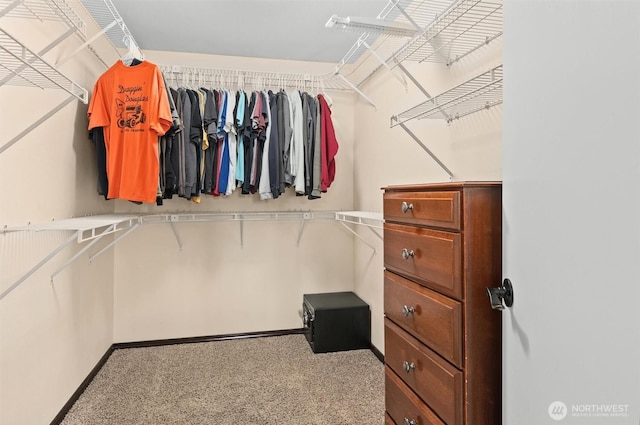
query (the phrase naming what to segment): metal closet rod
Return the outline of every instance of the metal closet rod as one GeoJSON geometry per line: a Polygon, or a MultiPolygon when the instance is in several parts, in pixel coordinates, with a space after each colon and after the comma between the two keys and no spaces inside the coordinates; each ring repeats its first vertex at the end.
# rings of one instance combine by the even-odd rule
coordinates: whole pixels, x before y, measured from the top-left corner
{"type": "Polygon", "coordinates": [[[264,84],[279,85],[286,87],[312,87],[345,90],[350,88],[336,79],[333,74],[287,73],[244,70],[194,67],[175,65],[158,65],[169,83],[196,84],[215,83],[225,85],[239,85],[259,86],[264,84]]]}
{"type": "Polygon", "coordinates": [[[255,88],[265,88],[270,85],[275,86],[322,91],[327,90],[350,90],[354,91],[375,108],[375,103],[361,91],[358,87],[337,71],[325,74],[297,73],[285,73],[258,71],[190,67],[175,65],[158,65],[163,73],[169,85],[198,85],[207,84],[241,88],[248,86],[255,88]]]}

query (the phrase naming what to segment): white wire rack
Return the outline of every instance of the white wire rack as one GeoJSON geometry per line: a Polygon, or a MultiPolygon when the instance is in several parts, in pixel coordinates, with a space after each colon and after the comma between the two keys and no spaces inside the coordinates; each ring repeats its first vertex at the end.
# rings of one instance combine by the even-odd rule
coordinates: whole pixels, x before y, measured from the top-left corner
{"type": "MultiPolygon", "coordinates": [[[[359,38],[336,66],[335,73],[339,72],[359,87],[382,67],[389,67],[389,61],[407,42],[407,38],[397,36],[394,32],[385,30],[384,28],[373,26],[361,33],[359,38]]],[[[437,17],[449,8],[452,0],[432,0],[428,1],[398,0],[390,0],[376,18],[380,20],[389,21],[412,26],[419,32],[437,17]]],[[[355,29],[361,30],[364,26],[359,26],[355,29]]]]}
{"type": "Polygon", "coordinates": [[[115,48],[129,48],[132,44],[138,49],[138,45],[116,8],[110,0],[80,0],[85,9],[87,10],[95,22],[102,30],[100,34],[104,34],[111,42],[115,48]]]}
{"type": "Polygon", "coordinates": [[[176,86],[206,86],[234,89],[250,87],[254,89],[273,88],[296,88],[320,91],[324,89],[335,90],[349,90],[353,88],[347,82],[333,74],[285,73],[230,69],[203,68],[172,65],[158,65],[169,85],[176,86]]]}
{"type": "Polygon", "coordinates": [[[382,229],[384,220],[383,218],[383,214],[379,212],[359,211],[340,211],[335,213],[335,220],[353,224],[357,224],[367,226],[379,229],[382,229]]]}
{"type": "Polygon", "coordinates": [[[465,82],[429,99],[422,103],[396,115],[391,117],[391,127],[403,124],[410,120],[430,118],[445,119],[449,122],[478,111],[483,110],[502,103],[503,97],[502,93],[503,81],[503,66],[499,65],[465,82]]]}
{"type": "MultiPolygon", "coordinates": [[[[410,39],[396,36],[380,27],[375,27],[363,32],[359,38],[336,66],[335,73],[341,73],[359,88],[382,67],[391,68],[400,65],[403,61],[434,62],[450,65],[502,35],[502,0],[422,0],[418,1],[406,0],[391,0],[376,19],[414,25],[419,30],[418,35],[410,39]]],[[[364,28],[359,24],[358,29],[364,28]]]]}
{"type": "Polygon", "coordinates": [[[106,214],[102,215],[98,215],[66,219],[34,224],[30,224],[22,226],[9,227],[0,230],[0,233],[11,232],[35,232],[65,230],[75,231],[79,231],[78,240],[79,243],[93,238],[99,233],[112,226],[115,226],[109,233],[115,232],[131,226],[139,221],[139,215],[116,214],[106,214]]]}
{"type": "Polygon", "coordinates": [[[84,38],[86,35],[86,27],[85,23],[71,6],[65,0],[0,0],[0,17],[5,16],[29,19],[47,20],[56,21],[62,21],[75,28],[80,36],[84,38]]]}
{"type": "Polygon", "coordinates": [[[86,24],[65,0],[0,0],[0,18],[5,16],[10,17],[28,19],[62,21],[69,29],[36,54],[4,30],[0,30],[0,86],[6,84],[10,85],[31,86],[46,89],[52,88],[65,90],[73,96],[86,103],[88,99],[87,91],[58,71],[55,66],[47,62],[42,56],[72,34],[75,34],[84,40],[86,35],[86,24]]]}
{"type": "Polygon", "coordinates": [[[502,35],[503,31],[502,2],[479,0],[459,0],[427,27],[424,32],[413,39],[408,43],[391,58],[392,63],[399,63],[406,61],[424,62],[425,61],[441,63],[450,65],[467,55],[502,35]]]}
{"type": "Polygon", "coordinates": [[[137,44],[110,0],[0,0],[0,18],[5,17],[32,19],[41,21],[52,20],[60,21],[66,24],[68,29],[36,54],[4,30],[0,30],[0,87],[4,84],[35,87],[42,89],[61,89],[67,91],[70,95],[45,115],[34,120],[33,124],[0,146],[0,153],[2,153],[75,99],[88,103],[88,92],[56,69],[61,65],[87,47],[107,68],[109,66],[90,44],[105,34],[115,49],[122,47],[139,50],[137,44]],[[57,60],[55,65],[44,59],[44,55],[72,34],[78,35],[83,43],[64,58],[57,60]],[[100,28],[99,32],[87,38],[86,19],[93,19],[100,28]]]}
{"type": "MultiPolygon", "coordinates": [[[[60,273],[105,236],[119,232],[118,236],[91,256],[88,261],[92,261],[142,225],[147,224],[169,224],[181,250],[182,243],[176,224],[180,223],[233,222],[239,223],[241,247],[243,243],[243,223],[249,221],[283,221],[299,223],[297,245],[299,245],[306,223],[310,221],[338,221],[352,233],[375,251],[375,247],[364,240],[360,235],[344,225],[344,221],[351,223],[380,228],[382,219],[380,213],[349,211],[345,212],[327,211],[248,211],[244,212],[210,212],[188,213],[182,212],[159,214],[107,214],[67,219],[23,226],[0,228],[0,233],[18,232],[73,231],[72,235],[52,250],[36,264],[0,293],[1,300],[60,252],[75,241],[79,243],[88,242],[71,258],[53,272],[51,276],[51,282],[60,273]]],[[[371,229],[379,237],[383,237],[371,229]]]]}
{"type": "Polygon", "coordinates": [[[87,104],[88,98],[88,91],[61,73],[56,68],[6,32],[0,29],[0,86],[5,84],[37,87],[43,89],[61,89],[87,104]]]}
{"type": "Polygon", "coordinates": [[[244,212],[209,212],[187,213],[152,214],[139,216],[141,224],[174,223],[203,222],[242,221],[290,221],[313,220],[334,220],[334,212],[330,211],[248,211],[244,212]]]}

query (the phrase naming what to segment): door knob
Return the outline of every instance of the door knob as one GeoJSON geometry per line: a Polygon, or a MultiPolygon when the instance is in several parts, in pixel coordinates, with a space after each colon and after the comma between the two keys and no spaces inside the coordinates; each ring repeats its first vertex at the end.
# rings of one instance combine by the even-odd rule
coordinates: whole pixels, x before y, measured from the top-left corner
{"type": "Polygon", "coordinates": [[[486,288],[487,292],[492,309],[503,310],[505,306],[510,308],[513,304],[514,298],[513,288],[509,278],[503,280],[502,286],[498,287],[490,288],[486,288]]]}

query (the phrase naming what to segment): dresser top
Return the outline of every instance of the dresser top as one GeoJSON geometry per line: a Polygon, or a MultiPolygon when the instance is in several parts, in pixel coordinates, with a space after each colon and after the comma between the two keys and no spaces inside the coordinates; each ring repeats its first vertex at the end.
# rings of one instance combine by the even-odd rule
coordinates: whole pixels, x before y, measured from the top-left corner
{"type": "Polygon", "coordinates": [[[381,188],[386,191],[413,191],[436,190],[456,190],[468,187],[501,187],[503,182],[497,181],[459,181],[457,182],[451,182],[429,183],[405,185],[393,185],[381,188]]]}

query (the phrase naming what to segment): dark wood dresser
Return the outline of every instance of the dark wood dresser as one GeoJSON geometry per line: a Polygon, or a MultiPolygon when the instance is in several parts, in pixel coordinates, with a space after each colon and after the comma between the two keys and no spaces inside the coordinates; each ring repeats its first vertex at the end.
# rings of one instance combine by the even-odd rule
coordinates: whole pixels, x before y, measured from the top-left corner
{"type": "Polygon", "coordinates": [[[449,183],[386,187],[384,194],[384,275],[386,423],[401,425],[445,424],[452,425],[501,425],[501,313],[491,308],[486,288],[501,285],[501,182],[457,182],[449,183]]]}

